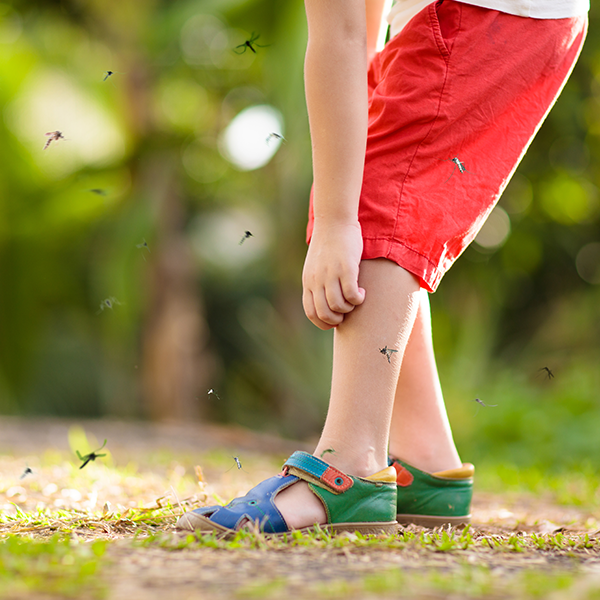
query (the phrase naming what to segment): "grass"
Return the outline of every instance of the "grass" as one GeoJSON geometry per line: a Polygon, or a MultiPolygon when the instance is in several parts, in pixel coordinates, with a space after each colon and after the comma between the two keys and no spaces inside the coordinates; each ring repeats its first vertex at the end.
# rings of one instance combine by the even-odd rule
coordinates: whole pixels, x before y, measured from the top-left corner
{"type": "MultiPolygon", "coordinates": [[[[214,535],[175,535],[174,524],[180,514],[197,506],[226,502],[276,471],[282,458],[264,455],[242,455],[243,470],[237,469],[231,452],[226,449],[193,456],[178,455],[162,450],[120,463],[112,454],[81,469],[73,454],[51,451],[36,457],[0,457],[0,597],[31,597],[49,595],[56,597],[102,599],[118,577],[123,556],[128,564],[149,560],[151,564],[143,577],[158,577],[164,564],[175,565],[187,560],[201,566],[197,576],[208,578],[197,588],[234,598],[274,598],[286,595],[314,600],[332,598],[394,597],[435,598],[455,595],[462,598],[509,597],[532,599],[545,597],[550,590],[568,592],[586,580],[579,598],[600,598],[599,586],[582,576],[582,568],[600,555],[597,516],[599,477],[589,468],[547,472],[540,468],[517,469],[508,465],[480,464],[477,473],[478,493],[491,495],[501,508],[515,512],[526,500],[534,505],[534,513],[508,521],[497,512],[489,523],[460,529],[428,530],[411,526],[395,536],[331,535],[318,528],[307,534],[295,532],[281,540],[255,532],[240,532],[230,540],[214,535]],[[539,504],[541,496],[560,513],[562,507],[580,510],[574,522],[560,521],[546,531],[535,524],[548,516],[539,504]],[[19,479],[26,464],[34,473],[19,479]],[[224,593],[223,581],[230,586],[224,593]],[[227,567],[228,575],[219,575],[227,567]]],[[[99,446],[94,439],[86,446],[81,436],[73,442],[82,453],[99,446]]],[[[126,576],[142,578],[142,570],[126,576]]]]}
{"type": "Polygon", "coordinates": [[[102,598],[105,592],[105,585],[99,575],[102,560],[106,550],[107,542],[103,540],[97,540],[91,543],[84,543],[57,535],[47,539],[34,539],[13,535],[5,536],[0,546],[0,597],[11,597],[36,593],[72,598],[79,598],[83,589],[89,597],[102,598]]]}
{"type": "Polygon", "coordinates": [[[519,467],[515,464],[497,463],[490,463],[477,465],[477,485],[479,489],[494,493],[504,493],[509,492],[551,496],[553,501],[562,505],[585,507],[600,506],[600,472],[589,463],[585,462],[574,468],[559,468],[555,470],[545,469],[538,466],[519,467]]]}

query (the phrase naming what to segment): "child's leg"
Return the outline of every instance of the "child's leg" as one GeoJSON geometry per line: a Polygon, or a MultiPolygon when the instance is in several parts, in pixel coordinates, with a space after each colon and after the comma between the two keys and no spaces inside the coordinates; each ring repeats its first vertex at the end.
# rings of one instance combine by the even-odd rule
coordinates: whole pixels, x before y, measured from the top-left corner
{"type": "Polygon", "coordinates": [[[428,295],[426,291],[422,290],[417,316],[406,348],[398,381],[390,429],[390,455],[400,459],[424,471],[433,472],[456,468],[462,465],[454,444],[445,408],[434,356],[431,331],[431,322],[428,295]]]}
{"type": "MultiPolygon", "coordinates": [[[[348,474],[366,477],[387,467],[388,438],[395,392],[402,360],[419,304],[419,282],[414,276],[396,264],[385,259],[376,259],[361,262],[359,283],[366,291],[365,301],[345,316],[344,320],[335,330],[332,386],[329,408],[324,429],[314,455],[322,458],[348,474]],[[399,351],[392,354],[390,361],[378,350],[384,346],[399,351]]],[[[322,504],[309,490],[306,483],[299,483],[279,493],[275,502],[290,527],[296,528],[326,522],[322,504]]]]}

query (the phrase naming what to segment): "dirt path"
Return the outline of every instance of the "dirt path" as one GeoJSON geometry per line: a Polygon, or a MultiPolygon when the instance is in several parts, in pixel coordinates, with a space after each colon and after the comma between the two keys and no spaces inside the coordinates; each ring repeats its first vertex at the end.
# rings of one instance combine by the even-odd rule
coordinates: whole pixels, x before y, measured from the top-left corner
{"type": "MultiPolygon", "coordinates": [[[[192,426],[128,424],[100,421],[88,422],[0,420],[0,505],[5,515],[15,515],[4,526],[4,533],[14,532],[43,539],[56,530],[84,542],[95,539],[111,539],[101,563],[98,577],[79,587],[75,597],[138,600],[179,599],[280,598],[285,595],[295,598],[489,598],[591,598],[600,591],[600,562],[599,511],[555,504],[550,496],[538,499],[529,495],[494,495],[479,491],[474,496],[472,528],[466,533],[459,531],[433,532],[413,526],[394,539],[362,541],[353,536],[334,540],[312,540],[295,544],[246,539],[234,547],[224,542],[183,544],[173,527],[177,505],[155,522],[144,522],[143,527],[130,516],[141,508],[162,505],[170,495],[190,504],[210,502],[213,495],[226,499],[239,494],[274,472],[277,463],[299,445],[268,436],[261,436],[241,429],[192,426]],[[109,456],[80,470],[71,447],[83,430],[93,444],[108,438],[109,456]],[[160,536],[146,545],[133,540],[135,532],[160,536]],[[31,516],[39,509],[58,516],[42,522],[31,516]],[[26,465],[35,472],[22,480],[18,477],[26,465]],[[244,470],[235,469],[234,454],[243,460],[244,470]],[[195,465],[202,467],[202,481],[198,482],[195,465]]],[[[1,598],[45,598],[39,591],[0,593],[1,598]]]]}

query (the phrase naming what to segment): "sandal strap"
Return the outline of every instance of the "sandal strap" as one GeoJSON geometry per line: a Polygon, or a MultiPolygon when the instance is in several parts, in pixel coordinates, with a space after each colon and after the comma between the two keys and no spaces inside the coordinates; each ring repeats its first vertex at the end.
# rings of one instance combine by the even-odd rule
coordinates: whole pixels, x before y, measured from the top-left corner
{"type": "Polygon", "coordinates": [[[287,524],[273,501],[277,494],[297,481],[298,477],[277,475],[265,480],[253,488],[244,496],[233,500],[225,506],[210,506],[197,509],[190,513],[200,515],[210,521],[230,530],[237,530],[245,522],[258,523],[260,530],[266,533],[280,533],[289,531],[287,524]]]}
{"type": "Polygon", "coordinates": [[[352,478],[324,461],[310,454],[300,451],[295,451],[284,464],[284,471],[327,490],[335,494],[340,494],[351,488],[355,484],[352,478]]]}

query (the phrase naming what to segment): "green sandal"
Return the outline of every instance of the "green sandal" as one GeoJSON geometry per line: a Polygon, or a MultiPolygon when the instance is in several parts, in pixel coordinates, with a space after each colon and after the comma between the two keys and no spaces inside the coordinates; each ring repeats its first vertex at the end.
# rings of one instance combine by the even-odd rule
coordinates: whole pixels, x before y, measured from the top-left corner
{"type": "Polygon", "coordinates": [[[396,470],[397,494],[397,521],[401,524],[414,524],[432,528],[444,525],[467,525],[470,521],[470,506],[472,498],[473,486],[474,466],[469,463],[464,463],[461,468],[432,473],[422,471],[398,459],[390,458],[390,465],[396,470]]]}
{"type": "MultiPolygon", "coordinates": [[[[260,531],[269,534],[282,534],[291,531],[273,501],[278,493],[301,480],[308,482],[309,488],[323,504],[327,517],[327,523],[320,528],[333,532],[359,532],[364,534],[397,533],[398,525],[395,519],[396,507],[396,472],[391,466],[371,476],[364,478],[347,475],[322,460],[304,452],[296,452],[285,462],[282,473],[264,481],[248,492],[246,496],[235,499],[226,506],[205,507],[186,513],[180,517],[176,525],[178,529],[203,532],[214,531],[226,534],[232,534],[249,523],[257,523],[260,531]]],[[[302,530],[312,530],[312,526],[302,530]]]]}

